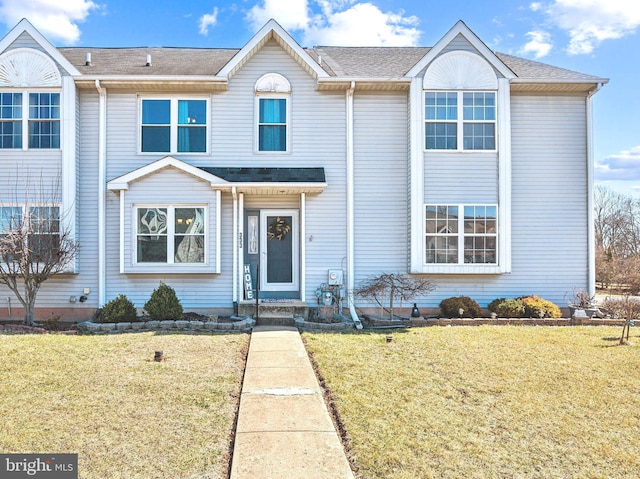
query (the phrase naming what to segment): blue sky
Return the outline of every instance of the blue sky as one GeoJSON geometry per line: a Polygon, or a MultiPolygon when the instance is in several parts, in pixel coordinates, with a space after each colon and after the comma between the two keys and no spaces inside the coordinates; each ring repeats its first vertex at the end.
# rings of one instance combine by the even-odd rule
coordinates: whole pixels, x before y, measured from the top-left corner
{"type": "Polygon", "coordinates": [[[610,186],[618,191],[640,197],[640,32],[640,2],[633,0],[556,0],[536,1],[496,0],[483,2],[414,0],[244,0],[233,1],[193,0],[179,2],[170,0],[141,1],[131,0],[0,0],[1,34],[5,34],[22,18],[26,18],[56,46],[143,46],[242,47],[269,18],[275,18],[303,46],[323,45],[432,46],[461,18],[489,47],[495,50],[610,79],[594,99],[594,151],[596,182],[610,186]]]}

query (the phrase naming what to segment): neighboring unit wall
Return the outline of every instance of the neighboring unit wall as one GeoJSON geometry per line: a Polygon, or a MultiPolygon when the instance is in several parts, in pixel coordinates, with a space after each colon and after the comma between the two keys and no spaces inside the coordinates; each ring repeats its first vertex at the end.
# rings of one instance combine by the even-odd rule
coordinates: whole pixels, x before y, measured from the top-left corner
{"type": "Polygon", "coordinates": [[[356,91],[354,100],[355,212],[355,287],[364,279],[382,273],[400,273],[406,271],[408,258],[408,170],[407,93],[360,93],[356,91]]]}
{"type": "Polygon", "coordinates": [[[522,295],[535,294],[555,302],[562,307],[566,306],[566,295],[571,293],[572,288],[587,289],[588,254],[587,249],[587,201],[586,120],[585,98],[581,96],[533,96],[515,95],[511,98],[512,136],[512,273],[499,275],[434,275],[430,277],[438,287],[425,301],[429,306],[436,307],[442,299],[452,296],[468,295],[484,306],[497,297],[516,297],[522,295]]]}

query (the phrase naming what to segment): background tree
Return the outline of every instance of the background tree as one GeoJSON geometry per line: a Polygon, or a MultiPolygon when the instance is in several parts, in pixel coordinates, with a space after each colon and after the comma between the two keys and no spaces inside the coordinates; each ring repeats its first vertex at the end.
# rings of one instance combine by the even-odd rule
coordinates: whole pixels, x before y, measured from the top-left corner
{"type": "Polygon", "coordinates": [[[10,289],[24,308],[24,324],[33,326],[36,297],[43,283],[57,274],[64,272],[71,265],[79,247],[67,225],[65,212],[61,211],[60,183],[54,180],[49,188],[45,187],[43,178],[33,184],[28,173],[22,177],[24,185],[19,181],[5,190],[12,198],[0,200],[0,285],[4,285],[10,289]]]}
{"type": "Polygon", "coordinates": [[[596,246],[596,279],[600,286],[606,289],[612,286],[634,294],[640,293],[640,199],[622,194],[603,186],[597,186],[595,190],[594,205],[594,223],[596,246]]]}

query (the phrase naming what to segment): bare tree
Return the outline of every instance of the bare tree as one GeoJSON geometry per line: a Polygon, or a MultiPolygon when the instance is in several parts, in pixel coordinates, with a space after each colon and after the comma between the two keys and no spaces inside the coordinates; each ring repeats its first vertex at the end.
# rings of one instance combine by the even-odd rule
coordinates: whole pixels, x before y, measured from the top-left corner
{"type": "Polygon", "coordinates": [[[18,180],[10,189],[11,201],[0,201],[0,284],[8,287],[24,307],[24,324],[33,326],[36,297],[43,283],[55,275],[64,272],[70,266],[78,251],[78,244],[72,236],[72,231],[67,227],[66,213],[61,211],[60,202],[60,183],[54,180],[50,188],[45,188],[43,178],[35,186],[27,173],[23,178],[24,186],[18,180]]]}
{"type": "Polygon", "coordinates": [[[360,297],[374,300],[382,309],[386,309],[389,314],[389,319],[394,319],[394,312],[395,302],[399,299],[401,307],[403,301],[412,301],[416,296],[425,295],[435,289],[435,285],[427,279],[423,277],[411,277],[405,274],[391,274],[383,273],[365,281],[356,289],[355,294],[360,297]],[[384,305],[388,302],[388,310],[384,305]]]}
{"type": "Polygon", "coordinates": [[[594,224],[596,240],[596,277],[604,288],[614,283],[630,292],[640,292],[640,272],[637,267],[640,262],[640,200],[614,191],[604,186],[597,186],[595,190],[594,213],[594,224]]]}

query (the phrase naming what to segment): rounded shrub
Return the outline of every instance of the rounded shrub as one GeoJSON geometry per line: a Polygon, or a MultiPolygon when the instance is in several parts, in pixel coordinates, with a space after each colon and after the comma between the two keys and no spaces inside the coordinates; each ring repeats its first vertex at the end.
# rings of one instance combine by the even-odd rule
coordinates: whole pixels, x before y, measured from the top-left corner
{"type": "Polygon", "coordinates": [[[144,305],[144,309],[153,320],[163,320],[180,319],[183,312],[183,308],[173,288],[164,283],[160,283],[159,287],[154,290],[150,298],[144,305]]]}
{"type": "Polygon", "coordinates": [[[542,312],[545,318],[561,318],[561,312],[559,307],[550,301],[544,299],[534,295],[522,297],[521,300],[524,306],[524,317],[530,317],[535,318],[540,317],[540,313],[542,312]]]}
{"type": "Polygon", "coordinates": [[[481,308],[477,302],[471,298],[466,296],[462,296],[458,297],[453,297],[442,300],[439,306],[440,307],[441,315],[449,318],[460,317],[459,311],[462,307],[463,311],[462,317],[473,318],[481,317],[483,313],[481,308]]]}
{"type": "Polygon", "coordinates": [[[490,303],[488,307],[489,311],[496,313],[498,317],[507,318],[518,318],[523,316],[525,312],[525,307],[521,299],[517,298],[498,298],[490,303]]]}
{"type": "Polygon", "coordinates": [[[133,303],[124,295],[120,294],[119,296],[105,304],[105,305],[102,309],[100,317],[102,322],[131,322],[136,320],[137,315],[137,311],[133,303]]]}

